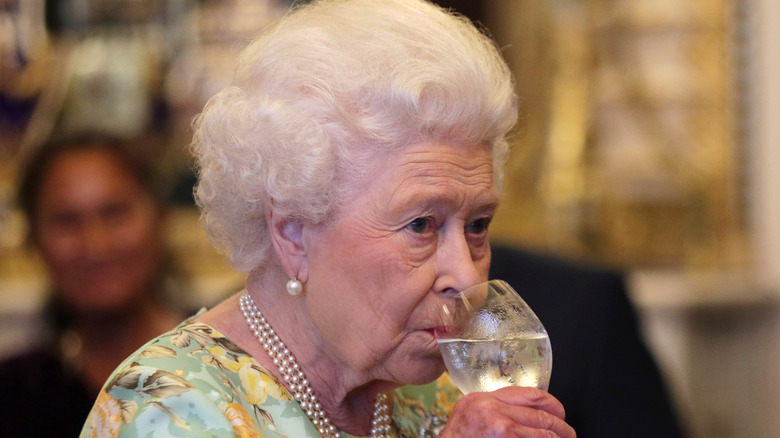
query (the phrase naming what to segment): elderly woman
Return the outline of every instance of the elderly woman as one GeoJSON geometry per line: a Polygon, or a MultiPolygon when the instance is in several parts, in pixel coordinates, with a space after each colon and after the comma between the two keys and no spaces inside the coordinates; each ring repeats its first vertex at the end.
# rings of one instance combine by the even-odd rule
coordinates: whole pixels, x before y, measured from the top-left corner
{"type": "Polygon", "coordinates": [[[120,366],[106,385],[85,425],[83,435],[319,437],[369,436],[514,437],[575,437],[573,430],[563,421],[563,407],[551,395],[532,388],[512,387],[460,397],[446,376],[433,331],[442,325],[440,308],[457,291],[487,279],[490,257],[487,229],[500,200],[501,166],[507,151],[506,133],[515,122],[516,106],[510,74],[494,45],[467,21],[421,0],[323,0],[294,11],[244,50],[232,85],[214,97],[197,120],[194,149],[199,165],[198,201],[212,241],[227,253],[234,268],[249,272],[244,290],[148,344],[120,366]]]}

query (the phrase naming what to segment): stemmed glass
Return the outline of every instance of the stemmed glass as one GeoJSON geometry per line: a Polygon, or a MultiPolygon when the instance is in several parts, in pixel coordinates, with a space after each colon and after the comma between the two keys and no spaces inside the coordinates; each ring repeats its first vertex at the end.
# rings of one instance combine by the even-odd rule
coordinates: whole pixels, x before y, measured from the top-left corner
{"type": "Polygon", "coordinates": [[[464,290],[444,304],[442,309],[445,326],[436,330],[437,341],[448,371],[453,381],[464,394],[481,391],[490,391],[507,386],[526,386],[547,390],[552,366],[552,353],[549,338],[545,329],[535,314],[515,290],[503,280],[490,280],[464,290]]]}

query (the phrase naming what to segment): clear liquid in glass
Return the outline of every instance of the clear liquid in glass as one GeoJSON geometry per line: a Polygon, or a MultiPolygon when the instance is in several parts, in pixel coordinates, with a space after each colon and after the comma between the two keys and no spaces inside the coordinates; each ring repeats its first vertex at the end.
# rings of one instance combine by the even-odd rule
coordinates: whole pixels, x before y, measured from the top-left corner
{"type": "Polygon", "coordinates": [[[517,386],[534,387],[547,391],[552,366],[550,341],[546,334],[532,335],[534,336],[495,340],[438,339],[439,347],[451,378],[463,393],[492,391],[507,386],[517,386]]]}

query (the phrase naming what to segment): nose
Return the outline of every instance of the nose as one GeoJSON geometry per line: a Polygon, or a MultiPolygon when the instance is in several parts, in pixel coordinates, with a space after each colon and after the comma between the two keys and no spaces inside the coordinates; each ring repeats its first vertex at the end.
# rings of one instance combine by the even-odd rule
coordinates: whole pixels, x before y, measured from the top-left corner
{"type": "Polygon", "coordinates": [[[84,225],[82,232],[82,246],[88,259],[99,259],[109,252],[112,244],[111,234],[106,225],[96,221],[90,221],[84,225]]]}
{"type": "Polygon", "coordinates": [[[437,282],[440,287],[436,288],[441,291],[461,291],[480,282],[487,280],[487,267],[490,259],[486,248],[484,254],[479,254],[480,258],[475,259],[475,253],[470,246],[462,229],[452,229],[445,238],[440,241],[437,257],[437,269],[438,275],[437,282]],[[483,257],[489,257],[486,261],[483,257]]]}

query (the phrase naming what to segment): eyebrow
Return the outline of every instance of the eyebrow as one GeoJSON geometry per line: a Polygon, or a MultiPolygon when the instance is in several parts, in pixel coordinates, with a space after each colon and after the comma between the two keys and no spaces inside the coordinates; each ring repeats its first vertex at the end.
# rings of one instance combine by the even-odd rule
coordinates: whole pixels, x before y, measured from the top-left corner
{"type": "MultiPolygon", "coordinates": [[[[462,198],[449,196],[446,188],[432,188],[435,186],[428,186],[413,195],[407,195],[400,199],[398,207],[390,210],[390,214],[400,214],[414,209],[422,210],[424,209],[437,211],[441,211],[449,209],[454,205],[457,209],[461,204],[462,198]]],[[[492,190],[486,193],[484,192],[477,196],[475,207],[470,210],[469,214],[491,211],[495,211],[500,204],[500,199],[496,190],[492,190]]]]}

